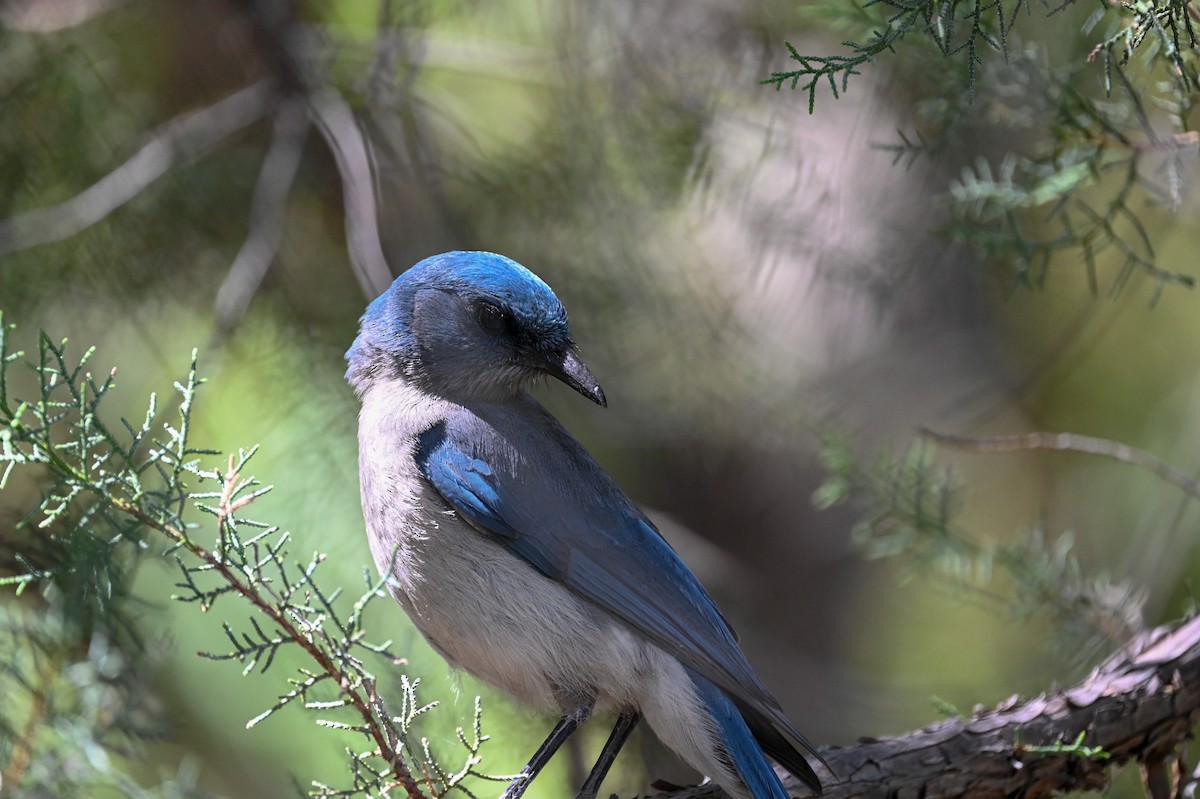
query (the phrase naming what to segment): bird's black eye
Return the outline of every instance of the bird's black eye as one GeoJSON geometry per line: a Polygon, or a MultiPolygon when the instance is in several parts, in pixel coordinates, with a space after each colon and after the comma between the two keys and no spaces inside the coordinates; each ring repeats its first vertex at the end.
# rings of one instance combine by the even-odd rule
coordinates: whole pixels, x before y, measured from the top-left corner
{"type": "Polygon", "coordinates": [[[475,316],[481,328],[486,332],[493,335],[497,335],[507,332],[510,328],[510,320],[508,315],[497,306],[489,302],[478,302],[474,308],[475,316]]]}

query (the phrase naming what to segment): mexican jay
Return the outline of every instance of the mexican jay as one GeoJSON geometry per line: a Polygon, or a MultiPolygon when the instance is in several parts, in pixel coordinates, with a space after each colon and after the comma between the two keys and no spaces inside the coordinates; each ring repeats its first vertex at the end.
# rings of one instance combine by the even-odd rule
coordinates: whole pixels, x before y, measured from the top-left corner
{"type": "Polygon", "coordinates": [[[400,276],[362,315],[359,335],[348,352],[347,378],[362,402],[359,433],[362,505],[373,555],[393,594],[434,649],[453,665],[507,691],[527,705],[561,714],[558,725],[503,797],[518,798],[559,745],[599,707],[616,709],[619,721],[579,796],[594,797],[614,757],[640,717],[645,719],[662,741],[736,799],[788,799],[768,754],[818,794],[821,783],[794,743],[817,755],[752,670],[729,625],[703,587],[644,515],[572,436],[525,389],[538,378],[549,374],[601,406],[607,405],[602,389],[577,354],[562,304],[546,284],[526,268],[503,256],[482,252],[451,252],[425,259],[400,276]]]}

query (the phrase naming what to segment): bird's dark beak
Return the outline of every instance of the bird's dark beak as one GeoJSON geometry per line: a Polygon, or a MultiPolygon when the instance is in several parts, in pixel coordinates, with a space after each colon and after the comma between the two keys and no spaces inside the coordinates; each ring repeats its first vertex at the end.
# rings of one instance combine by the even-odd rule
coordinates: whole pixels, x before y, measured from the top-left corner
{"type": "Polygon", "coordinates": [[[595,378],[573,348],[569,348],[562,354],[554,354],[545,364],[544,368],[551,375],[560,380],[590,400],[603,407],[607,406],[605,394],[595,378]]]}

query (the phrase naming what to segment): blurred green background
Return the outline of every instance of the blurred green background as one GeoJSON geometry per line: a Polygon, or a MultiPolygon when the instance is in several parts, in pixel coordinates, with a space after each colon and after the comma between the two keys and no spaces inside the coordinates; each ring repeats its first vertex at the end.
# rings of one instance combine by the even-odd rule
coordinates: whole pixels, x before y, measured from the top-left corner
{"type": "MultiPolygon", "coordinates": [[[[1046,428],[1121,439],[1193,472],[1197,465],[1200,297],[1174,286],[1151,304],[1152,282],[1135,277],[1114,297],[1092,295],[1078,261],[1064,255],[1040,290],[1013,290],[995,263],[933,232],[946,220],[945,187],[962,166],[1028,143],[986,117],[938,156],[905,165],[883,148],[937,90],[924,61],[871,64],[838,101],[822,93],[811,116],[803,95],[759,85],[786,61],[785,39],[814,52],[836,52],[842,33],[806,4],[773,0],[579,3],[550,0],[282,3],[49,0],[5,4],[0,29],[0,220],[67,202],[132,157],[180,113],[208,106],[248,84],[292,71],[299,51],[312,84],[338,87],[370,142],[383,249],[393,276],[422,257],[449,249],[494,249],[530,266],[563,298],[585,357],[610,398],[606,412],[553,385],[538,394],[647,510],[727,611],[753,662],[801,728],[819,745],[901,732],[934,719],[933,695],[964,709],[1074,680],[1090,665],[1055,648],[1045,623],[1016,623],[884,562],[864,560],[850,543],[851,511],[815,512],[808,499],[822,479],[813,430],[831,421],[855,430],[863,449],[906,446],[916,425],[977,436],[1046,428]],[[281,20],[304,37],[281,50],[281,20]]],[[[252,472],[275,487],[255,512],[295,534],[295,556],[328,553],[325,579],[357,591],[370,560],[357,499],[355,400],[340,374],[368,295],[348,257],[339,169],[324,139],[309,131],[287,200],[279,246],[261,283],[227,289],[246,309],[218,314],[218,294],[253,226],[252,198],[273,128],[265,118],[176,161],[130,200],[77,234],[29,247],[0,236],[0,306],[27,348],[38,330],[98,349],[98,371],[115,365],[125,414],[140,418],[149,391],[168,393],[199,346],[203,388],[194,440],[223,451],[261,444],[252,472]]],[[[1072,530],[1085,568],[1142,591],[1147,624],[1177,617],[1191,598],[1197,515],[1179,493],[1131,467],[1064,454],[947,455],[970,485],[960,523],[983,540],[1004,541],[1041,522],[1050,538],[1072,530]]],[[[134,768],[148,780],[167,769],[198,769],[203,786],[230,797],[286,796],[312,779],[337,780],[343,741],[290,709],[247,731],[244,726],[282,691],[280,680],[197,658],[195,651],[227,649],[219,617],[171,601],[173,568],[151,564],[138,575],[143,634],[165,652],[153,684],[170,718],[170,737],[134,768]]],[[[451,675],[392,604],[378,603],[370,624],[392,636],[426,699],[443,703],[420,729],[456,763],[455,726],[470,723],[474,695],[483,694],[486,771],[515,773],[552,722],[527,714],[467,677],[451,675]]],[[[1164,265],[1194,271],[1200,234],[1194,193],[1174,212],[1144,203],[1145,223],[1164,265]]],[[[607,785],[629,795],[657,776],[679,782],[693,778],[641,733],[607,785]]],[[[1056,60],[1078,59],[1092,44],[1077,37],[1082,14],[1070,10],[1025,36],[1056,60]]],[[[607,731],[600,722],[529,794],[565,796],[607,731]]],[[[14,524],[25,496],[8,493],[0,519],[14,524]]],[[[1101,257],[1096,266],[1105,289],[1121,265],[1101,257]]]]}

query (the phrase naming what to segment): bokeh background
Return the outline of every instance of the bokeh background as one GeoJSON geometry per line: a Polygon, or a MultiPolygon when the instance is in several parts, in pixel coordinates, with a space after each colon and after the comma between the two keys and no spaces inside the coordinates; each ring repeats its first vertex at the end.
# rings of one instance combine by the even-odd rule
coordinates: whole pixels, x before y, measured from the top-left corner
{"type": "MultiPolygon", "coordinates": [[[[809,499],[823,479],[816,434],[832,425],[851,431],[861,452],[906,447],[918,425],[969,436],[1056,429],[1118,439],[1197,470],[1200,296],[1135,275],[1110,297],[1121,259],[1097,260],[1101,292],[1092,292],[1076,254],[1052,262],[1042,287],[1014,287],[1002,264],[938,232],[948,218],[947,189],[964,166],[1036,143],[1037,132],[1013,133],[1004,120],[981,118],[934,157],[900,158],[885,148],[953,78],[900,55],[865,66],[837,100],[822,90],[810,115],[805,95],[760,84],[787,63],[786,40],[809,52],[836,53],[844,31],[813,3],[745,0],[578,3],[543,0],[285,3],[214,0],[9,0],[0,11],[0,219],[26,221],[0,230],[0,307],[27,348],[39,330],[98,348],[97,369],[119,368],[117,403],[139,419],[150,391],[168,394],[198,346],[204,386],[193,438],[220,451],[261,444],[252,472],[274,488],[255,513],[294,532],[297,557],[327,552],[326,578],[357,591],[370,560],[356,494],[356,402],[341,376],[358,315],[379,285],[352,262],[345,228],[344,169],[316,130],[300,135],[266,105],[220,138],[174,150],[118,173],[98,194],[131,198],[71,231],[62,206],[165,135],[168,123],[254,84],[339,91],[369,146],[383,255],[392,276],[423,257],[449,249],[493,249],[526,264],[555,288],[569,310],[574,334],[610,400],[604,411],[553,384],[538,394],[647,511],[719,600],[760,672],[801,728],[820,745],[901,732],[937,718],[933,696],[964,709],[1071,681],[1091,664],[1055,647],[1052,629],[1036,618],[1019,622],[888,562],[867,560],[852,544],[853,507],[816,512],[809,499]],[[267,248],[260,275],[242,249],[247,240],[267,248]]],[[[969,485],[959,523],[982,541],[1007,541],[1040,524],[1050,539],[1072,532],[1083,568],[1135,589],[1147,624],[1183,613],[1196,567],[1196,513],[1179,492],[1128,466],[1068,454],[945,454],[969,485]]],[[[171,601],[173,569],[150,562],[139,572],[140,622],[159,659],[148,691],[161,697],[171,734],[130,767],[145,780],[182,768],[196,772],[203,787],[229,797],[287,796],[312,779],[337,780],[342,742],[298,711],[283,711],[249,732],[244,723],[273,702],[282,682],[196,657],[195,651],[228,649],[217,617],[171,601]]],[[[469,723],[475,695],[483,695],[487,771],[515,773],[552,723],[522,711],[469,678],[449,674],[394,606],[378,604],[370,624],[393,638],[425,700],[441,702],[420,729],[454,763],[456,725],[469,723]]],[[[1196,272],[1197,200],[1185,190],[1181,207],[1138,206],[1164,266],[1196,272]]],[[[1072,8],[1032,25],[1022,41],[1054,62],[1077,61],[1095,43],[1078,33],[1089,10],[1072,8]]],[[[693,779],[642,733],[607,785],[631,795],[653,778],[693,779]]],[[[541,797],[567,796],[606,733],[601,722],[530,791],[541,797]]],[[[0,519],[15,525],[27,496],[8,492],[0,519]]]]}

